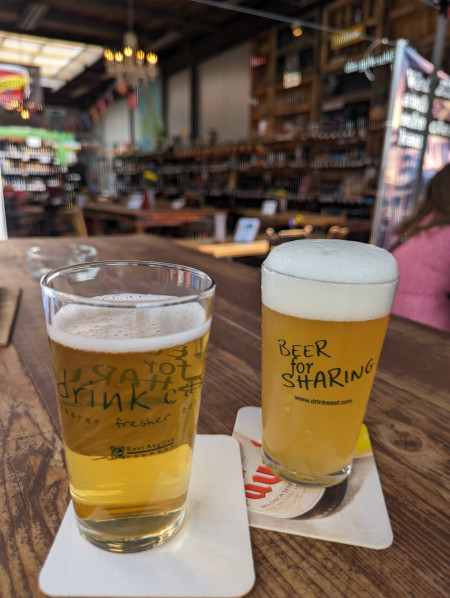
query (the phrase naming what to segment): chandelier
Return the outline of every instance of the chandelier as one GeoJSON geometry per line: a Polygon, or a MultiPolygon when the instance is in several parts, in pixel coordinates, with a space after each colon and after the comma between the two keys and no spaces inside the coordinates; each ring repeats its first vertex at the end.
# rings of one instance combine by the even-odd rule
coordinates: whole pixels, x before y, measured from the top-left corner
{"type": "Polygon", "coordinates": [[[124,80],[129,87],[136,88],[139,83],[145,81],[154,81],[159,73],[157,53],[151,52],[146,52],[139,48],[138,40],[133,28],[133,11],[132,0],[128,0],[128,30],[124,36],[122,50],[105,49],[104,53],[106,72],[110,77],[124,80]]]}

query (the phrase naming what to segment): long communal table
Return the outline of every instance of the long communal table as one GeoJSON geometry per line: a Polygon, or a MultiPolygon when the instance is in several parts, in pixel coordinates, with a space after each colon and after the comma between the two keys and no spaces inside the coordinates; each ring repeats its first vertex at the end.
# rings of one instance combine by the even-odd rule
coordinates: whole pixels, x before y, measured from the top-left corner
{"type": "Polygon", "coordinates": [[[167,227],[176,227],[188,223],[197,223],[213,219],[215,210],[208,208],[189,208],[173,209],[169,207],[154,209],[132,209],[124,206],[105,203],[88,203],[83,208],[83,214],[88,227],[95,234],[108,232],[108,223],[114,222],[126,226],[130,232],[143,233],[148,229],[162,228],[167,227]]]}

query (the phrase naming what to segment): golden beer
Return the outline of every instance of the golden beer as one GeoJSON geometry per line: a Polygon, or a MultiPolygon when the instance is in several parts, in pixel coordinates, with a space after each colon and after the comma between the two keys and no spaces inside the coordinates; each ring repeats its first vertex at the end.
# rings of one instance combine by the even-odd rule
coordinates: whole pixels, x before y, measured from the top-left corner
{"type": "Polygon", "coordinates": [[[338,240],[308,241],[285,243],[275,250],[263,265],[262,305],[262,382],[263,452],[266,463],[274,472],[287,479],[307,484],[331,485],[343,480],[350,472],[352,459],[382,347],[397,279],[395,260],[386,252],[372,246],[338,240]]]}
{"type": "Polygon", "coordinates": [[[92,305],[67,304],[61,307],[47,323],[71,496],[81,533],[95,544],[113,551],[134,551],[160,544],[173,535],[180,526],[184,516],[198,416],[211,316],[200,302],[188,302],[172,305],[173,296],[116,294],[95,297],[92,305]],[[133,309],[133,300],[139,305],[133,309]]]}

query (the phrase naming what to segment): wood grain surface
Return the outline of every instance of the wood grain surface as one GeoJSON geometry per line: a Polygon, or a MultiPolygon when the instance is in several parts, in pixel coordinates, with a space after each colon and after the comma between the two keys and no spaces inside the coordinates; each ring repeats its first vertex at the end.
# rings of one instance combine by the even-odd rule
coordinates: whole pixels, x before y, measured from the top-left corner
{"type": "MultiPolygon", "coordinates": [[[[392,316],[365,420],[369,430],[394,534],[393,546],[379,551],[251,528],[251,535],[257,582],[249,595],[255,598],[326,597],[358,598],[413,597],[440,598],[448,595],[449,567],[448,500],[448,424],[450,368],[450,339],[449,334],[392,316]]],[[[67,506],[69,498],[39,283],[28,275],[25,262],[25,249],[37,243],[57,246],[63,239],[12,239],[0,243],[0,286],[23,289],[10,344],[0,350],[0,598],[43,597],[37,585],[39,574],[67,506]]],[[[212,274],[218,284],[198,429],[200,433],[231,434],[238,408],[248,405],[260,406],[260,270],[232,262],[224,262],[180,246],[165,238],[147,235],[90,238],[86,241],[98,248],[99,259],[144,259],[191,265],[212,274]]]]}

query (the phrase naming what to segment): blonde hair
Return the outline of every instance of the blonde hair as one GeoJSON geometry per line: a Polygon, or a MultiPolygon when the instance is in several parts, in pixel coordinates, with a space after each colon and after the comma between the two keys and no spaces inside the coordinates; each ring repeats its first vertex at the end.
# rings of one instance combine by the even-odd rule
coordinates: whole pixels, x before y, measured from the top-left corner
{"type": "Polygon", "coordinates": [[[431,216],[430,220],[426,224],[425,228],[431,228],[435,226],[442,226],[450,224],[450,162],[433,176],[427,186],[424,198],[419,202],[411,214],[400,223],[395,230],[395,234],[400,237],[412,236],[424,229],[423,221],[426,217],[431,216]]]}

